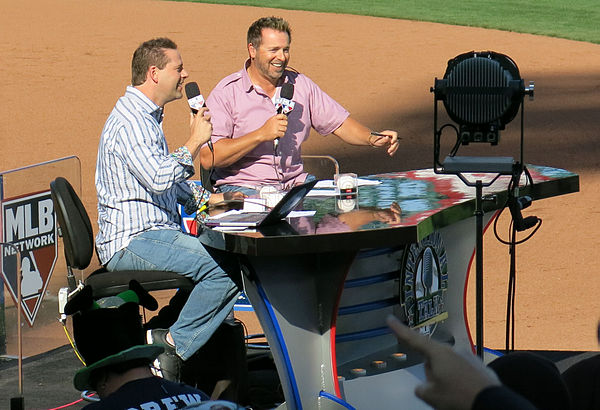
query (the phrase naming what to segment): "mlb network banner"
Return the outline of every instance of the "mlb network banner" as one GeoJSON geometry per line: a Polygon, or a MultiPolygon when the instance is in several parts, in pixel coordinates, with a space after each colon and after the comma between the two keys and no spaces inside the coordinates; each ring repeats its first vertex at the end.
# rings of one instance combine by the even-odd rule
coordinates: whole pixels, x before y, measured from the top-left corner
{"type": "MultiPolygon", "coordinates": [[[[0,221],[2,228],[2,241],[11,243],[17,247],[20,253],[22,278],[21,283],[22,308],[28,322],[32,327],[42,301],[57,259],[57,227],[52,200],[49,191],[16,198],[8,198],[2,201],[2,215],[0,221]]],[[[11,247],[3,246],[2,251],[2,274],[13,299],[17,303],[16,251],[11,247]]]]}

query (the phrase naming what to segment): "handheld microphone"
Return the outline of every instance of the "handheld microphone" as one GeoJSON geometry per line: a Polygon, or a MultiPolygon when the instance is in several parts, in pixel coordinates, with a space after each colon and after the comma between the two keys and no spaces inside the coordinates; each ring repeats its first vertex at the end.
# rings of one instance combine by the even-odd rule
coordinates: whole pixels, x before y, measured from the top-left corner
{"type": "MultiPolygon", "coordinates": [[[[280,92],[280,98],[276,101],[277,113],[279,114],[283,113],[287,116],[293,109],[295,104],[292,100],[294,92],[294,85],[290,83],[283,83],[280,92]]],[[[276,138],[273,142],[274,146],[274,150],[277,151],[280,139],[281,138],[276,138]]]]}
{"type": "MultiPolygon", "coordinates": [[[[188,103],[193,114],[197,114],[200,109],[206,106],[204,98],[200,92],[197,82],[185,83],[185,92],[188,99],[188,103]]],[[[206,142],[209,148],[214,153],[212,141],[210,139],[206,142]]]]}

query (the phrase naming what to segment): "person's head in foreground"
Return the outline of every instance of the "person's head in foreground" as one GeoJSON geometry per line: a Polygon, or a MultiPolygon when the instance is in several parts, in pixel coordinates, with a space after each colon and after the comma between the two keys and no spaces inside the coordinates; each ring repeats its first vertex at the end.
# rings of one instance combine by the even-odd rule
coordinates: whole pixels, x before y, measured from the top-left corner
{"type": "Polygon", "coordinates": [[[517,356],[513,359],[509,356],[497,363],[498,375],[470,351],[459,354],[450,346],[431,339],[409,328],[391,314],[387,319],[388,324],[404,347],[423,356],[426,380],[415,388],[415,395],[436,409],[445,410],[481,410],[510,409],[514,410],[561,409],[569,410],[570,406],[569,397],[556,370],[537,358],[526,357],[526,361],[517,356]],[[513,365],[519,361],[518,378],[512,370],[506,369],[506,365],[513,365]],[[510,389],[520,384],[518,388],[510,389]]]}
{"type": "Polygon", "coordinates": [[[72,315],[75,344],[86,365],[75,374],[74,385],[77,390],[95,390],[102,399],[118,388],[115,382],[133,369],[139,374],[151,377],[149,365],[165,349],[161,346],[146,344],[139,309],[140,304],[149,310],[156,310],[157,301],[151,296],[136,282],[132,280],[130,289],[115,296],[103,298],[97,301],[93,300],[91,287],[87,286],[66,304],[65,313],[72,315]]]}

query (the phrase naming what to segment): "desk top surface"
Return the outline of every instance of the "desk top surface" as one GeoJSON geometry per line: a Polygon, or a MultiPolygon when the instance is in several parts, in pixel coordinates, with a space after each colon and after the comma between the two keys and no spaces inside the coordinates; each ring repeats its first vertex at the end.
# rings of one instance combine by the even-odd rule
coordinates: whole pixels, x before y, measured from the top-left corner
{"type": "MultiPolygon", "coordinates": [[[[258,256],[329,252],[391,246],[419,241],[436,230],[473,216],[475,208],[476,188],[466,185],[458,176],[436,174],[430,169],[379,174],[361,178],[380,181],[377,185],[360,186],[357,199],[342,200],[329,196],[312,196],[304,199],[302,209],[316,211],[314,216],[293,218],[274,226],[266,227],[254,232],[221,232],[210,229],[203,229],[198,238],[206,245],[237,253],[258,256]]],[[[526,173],[521,178],[520,195],[528,195],[535,200],[579,191],[579,175],[565,170],[541,166],[527,165],[533,184],[527,183],[526,173]]],[[[501,176],[489,186],[483,188],[483,197],[491,199],[483,202],[484,212],[493,211],[504,207],[507,199],[507,190],[511,176],[501,176]]],[[[468,174],[468,181],[481,180],[484,184],[492,180],[495,175],[485,174],[468,174]]]]}

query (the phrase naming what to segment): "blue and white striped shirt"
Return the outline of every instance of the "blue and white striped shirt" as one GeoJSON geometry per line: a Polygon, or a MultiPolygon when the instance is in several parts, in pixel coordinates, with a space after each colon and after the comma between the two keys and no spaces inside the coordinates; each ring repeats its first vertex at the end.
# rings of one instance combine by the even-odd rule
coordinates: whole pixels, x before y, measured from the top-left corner
{"type": "Polygon", "coordinates": [[[162,109],[135,87],[128,86],[125,95],[119,98],[102,131],[98,152],[95,181],[98,200],[98,219],[99,231],[96,237],[96,245],[100,262],[105,265],[116,252],[126,247],[134,236],[150,229],[180,229],[180,218],[177,208],[177,202],[183,202],[192,196],[191,188],[185,181],[194,174],[192,158],[187,148],[180,149],[178,157],[169,154],[167,143],[162,128],[162,109]]]}

